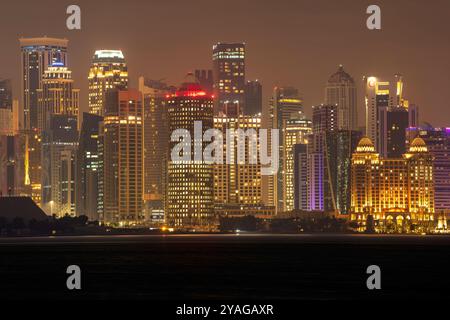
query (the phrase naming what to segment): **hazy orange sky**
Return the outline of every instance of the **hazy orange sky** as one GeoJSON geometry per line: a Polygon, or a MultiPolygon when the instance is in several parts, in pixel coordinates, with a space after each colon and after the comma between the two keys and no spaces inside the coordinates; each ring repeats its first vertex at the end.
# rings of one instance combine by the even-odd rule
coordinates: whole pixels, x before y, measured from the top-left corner
{"type": "Polygon", "coordinates": [[[300,90],[304,98],[306,112],[310,113],[311,105],[323,102],[324,83],[341,63],[358,84],[359,116],[361,123],[364,115],[363,104],[362,77],[366,73],[388,78],[395,73],[403,74],[405,82],[405,96],[421,107],[421,120],[430,122],[436,126],[450,126],[450,39],[450,0],[397,0],[393,1],[325,0],[270,1],[264,0],[197,0],[187,1],[147,0],[107,1],[103,0],[51,1],[2,0],[1,5],[0,35],[1,43],[0,78],[14,78],[15,96],[19,96],[19,81],[20,65],[18,40],[20,36],[31,37],[44,35],[69,39],[69,66],[73,72],[77,87],[81,88],[82,110],[87,111],[87,74],[94,49],[122,49],[128,62],[131,85],[136,87],[138,75],[145,75],[155,79],[164,79],[171,84],[179,84],[186,72],[199,68],[211,68],[211,48],[215,42],[244,41],[247,46],[247,79],[259,79],[263,85],[265,104],[274,85],[292,85],[300,90]],[[66,30],[66,6],[77,3],[82,9],[82,31],[66,30]],[[369,31],[366,27],[366,7],[371,4],[378,4],[382,11],[382,31],[369,31]]]}

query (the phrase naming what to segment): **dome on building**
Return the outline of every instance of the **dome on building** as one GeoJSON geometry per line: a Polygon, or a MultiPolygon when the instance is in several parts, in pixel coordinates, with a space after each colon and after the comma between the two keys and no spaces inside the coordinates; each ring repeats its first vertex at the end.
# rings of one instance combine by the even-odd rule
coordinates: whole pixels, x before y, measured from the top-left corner
{"type": "Polygon", "coordinates": [[[344,70],[343,65],[339,65],[338,71],[330,76],[328,83],[336,83],[349,82],[354,83],[354,81],[352,77],[346,72],[344,70]]]}
{"type": "Polygon", "coordinates": [[[409,149],[409,152],[414,153],[422,152],[426,152],[428,151],[427,146],[425,142],[422,138],[418,137],[416,137],[412,142],[409,149]]]}
{"type": "Polygon", "coordinates": [[[363,153],[367,153],[367,152],[371,153],[375,152],[375,148],[373,143],[370,138],[366,137],[363,137],[359,142],[357,148],[356,147],[356,152],[363,153]]]}

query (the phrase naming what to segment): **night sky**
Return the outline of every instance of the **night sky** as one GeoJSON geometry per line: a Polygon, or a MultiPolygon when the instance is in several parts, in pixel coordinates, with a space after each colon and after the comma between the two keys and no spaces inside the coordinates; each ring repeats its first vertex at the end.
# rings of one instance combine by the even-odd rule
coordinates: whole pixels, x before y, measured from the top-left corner
{"type": "Polygon", "coordinates": [[[94,49],[122,49],[128,64],[132,87],[137,87],[137,76],[142,75],[155,79],[164,79],[171,84],[180,84],[186,72],[199,68],[211,68],[211,49],[215,42],[245,42],[247,46],[247,79],[259,79],[263,84],[265,104],[274,85],[291,85],[299,88],[304,98],[306,111],[310,114],[311,105],[323,102],[324,86],[329,76],[342,63],[358,84],[359,116],[361,124],[364,115],[362,75],[367,74],[389,77],[395,73],[403,74],[405,82],[405,97],[421,107],[421,120],[430,122],[436,126],[450,126],[450,0],[397,0],[393,1],[325,0],[294,1],[242,0],[193,0],[189,1],[145,0],[110,1],[101,0],[77,1],[1,0],[0,37],[1,41],[0,78],[14,78],[15,96],[19,96],[20,85],[19,80],[20,67],[18,38],[41,36],[69,38],[69,66],[72,70],[76,84],[81,90],[81,109],[87,112],[87,75],[94,49]],[[66,6],[77,3],[82,9],[82,31],[70,31],[66,29],[66,6]],[[371,4],[379,4],[382,11],[382,31],[371,31],[366,28],[366,7],[371,4]]]}

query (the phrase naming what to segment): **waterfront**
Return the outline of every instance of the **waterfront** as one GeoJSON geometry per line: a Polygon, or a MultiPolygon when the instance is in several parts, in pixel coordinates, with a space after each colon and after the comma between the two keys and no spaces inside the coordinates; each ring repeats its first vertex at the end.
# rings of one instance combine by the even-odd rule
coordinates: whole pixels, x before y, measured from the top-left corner
{"type": "Polygon", "coordinates": [[[241,234],[237,235],[180,235],[158,236],[100,236],[78,237],[8,238],[0,239],[0,297],[11,299],[35,298],[46,299],[127,299],[178,300],[205,299],[219,300],[248,299],[272,300],[277,299],[348,299],[445,298],[450,297],[448,289],[450,282],[446,271],[450,266],[449,252],[450,236],[379,236],[357,235],[269,235],[241,234]],[[80,265],[82,272],[82,291],[68,291],[66,287],[66,267],[72,264],[80,265]],[[369,292],[366,287],[366,267],[373,264],[380,265],[382,272],[382,290],[369,292]]]}

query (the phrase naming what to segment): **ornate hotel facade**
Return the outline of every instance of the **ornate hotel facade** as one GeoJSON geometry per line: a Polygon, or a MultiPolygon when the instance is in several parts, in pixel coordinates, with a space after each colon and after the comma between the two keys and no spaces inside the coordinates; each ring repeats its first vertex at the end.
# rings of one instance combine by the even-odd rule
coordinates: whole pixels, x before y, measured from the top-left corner
{"type": "Polygon", "coordinates": [[[400,158],[382,158],[375,150],[375,146],[369,138],[365,137],[361,139],[352,157],[351,182],[351,220],[357,222],[360,230],[392,232],[396,231],[407,232],[421,232],[431,228],[444,227],[445,220],[435,216],[434,193],[434,179],[433,158],[422,138],[415,138],[410,146],[409,151],[400,158]]]}

